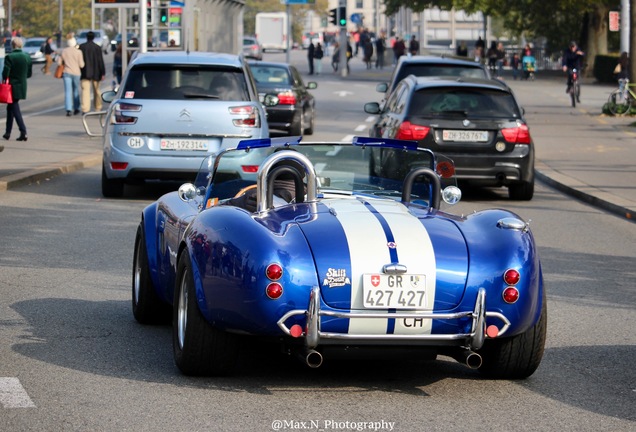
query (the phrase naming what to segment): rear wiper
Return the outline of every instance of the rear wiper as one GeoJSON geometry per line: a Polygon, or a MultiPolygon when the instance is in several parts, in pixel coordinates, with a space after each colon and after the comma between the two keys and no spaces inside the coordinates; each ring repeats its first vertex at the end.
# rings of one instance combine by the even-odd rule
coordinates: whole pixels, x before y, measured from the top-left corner
{"type": "Polygon", "coordinates": [[[207,94],[199,93],[184,93],[183,96],[185,98],[195,98],[214,99],[219,99],[220,97],[216,95],[207,94]]]}
{"type": "Polygon", "coordinates": [[[466,110],[447,110],[449,111],[432,112],[432,115],[438,116],[445,115],[461,115],[465,117],[469,114],[466,110]]]}

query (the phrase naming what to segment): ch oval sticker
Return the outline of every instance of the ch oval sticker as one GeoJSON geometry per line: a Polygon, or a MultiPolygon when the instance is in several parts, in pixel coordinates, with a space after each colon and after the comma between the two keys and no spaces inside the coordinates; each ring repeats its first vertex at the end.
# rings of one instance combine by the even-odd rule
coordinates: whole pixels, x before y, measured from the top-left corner
{"type": "Polygon", "coordinates": [[[129,147],[134,149],[138,149],[144,146],[144,142],[143,138],[137,137],[130,137],[127,142],[127,143],[129,147]]]}

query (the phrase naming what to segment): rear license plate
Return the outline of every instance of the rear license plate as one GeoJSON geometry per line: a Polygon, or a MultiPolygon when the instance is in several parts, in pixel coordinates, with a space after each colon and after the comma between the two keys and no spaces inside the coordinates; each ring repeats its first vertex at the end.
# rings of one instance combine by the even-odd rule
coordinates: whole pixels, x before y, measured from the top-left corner
{"type": "Polygon", "coordinates": [[[430,309],[427,301],[425,279],[425,275],[410,275],[406,274],[398,275],[374,274],[363,274],[363,307],[371,309],[430,309]]]}
{"type": "Polygon", "coordinates": [[[453,130],[443,130],[443,141],[468,142],[488,142],[488,131],[475,131],[453,130]]]}
{"type": "Polygon", "coordinates": [[[178,139],[161,139],[160,144],[160,149],[163,150],[193,151],[207,151],[209,147],[208,140],[178,139]]]}

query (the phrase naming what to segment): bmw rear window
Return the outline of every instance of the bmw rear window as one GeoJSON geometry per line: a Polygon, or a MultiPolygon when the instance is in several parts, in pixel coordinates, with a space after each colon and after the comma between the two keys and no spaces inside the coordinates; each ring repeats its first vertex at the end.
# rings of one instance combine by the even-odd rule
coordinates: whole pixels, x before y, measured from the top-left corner
{"type": "Polygon", "coordinates": [[[520,118],[518,106],[512,94],[494,89],[474,88],[445,88],[421,89],[414,93],[410,101],[408,111],[409,115],[429,117],[445,117],[452,116],[501,118],[520,118]]]}
{"type": "Polygon", "coordinates": [[[175,100],[195,99],[229,101],[249,101],[250,98],[244,73],[241,69],[194,65],[139,65],[130,70],[122,94],[124,98],[175,100]]]}
{"type": "Polygon", "coordinates": [[[414,64],[406,64],[400,69],[399,74],[395,82],[399,82],[400,81],[409,75],[414,75],[418,77],[432,77],[442,76],[455,77],[488,79],[489,78],[484,69],[478,66],[473,67],[468,65],[438,64],[414,64]]]}

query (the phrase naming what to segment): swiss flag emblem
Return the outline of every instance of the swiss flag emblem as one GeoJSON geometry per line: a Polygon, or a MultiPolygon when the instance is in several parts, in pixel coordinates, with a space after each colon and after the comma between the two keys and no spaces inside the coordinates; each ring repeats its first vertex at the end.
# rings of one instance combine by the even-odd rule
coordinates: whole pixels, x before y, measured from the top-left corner
{"type": "Polygon", "coordinates": [[[379,286],[380,284],[380,279],[379,275],[372,275],[371,278],[371,284],[375,287],[379,286]]]}

